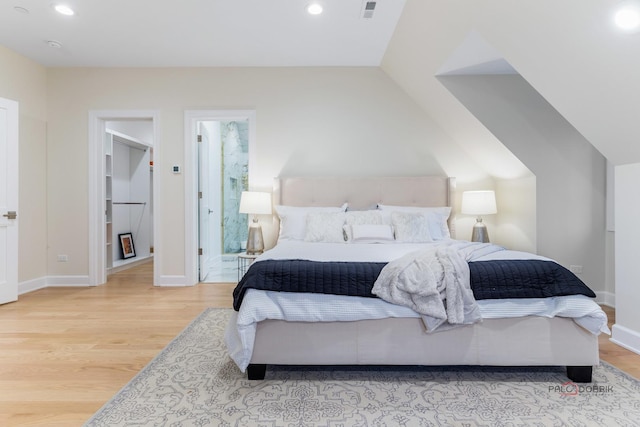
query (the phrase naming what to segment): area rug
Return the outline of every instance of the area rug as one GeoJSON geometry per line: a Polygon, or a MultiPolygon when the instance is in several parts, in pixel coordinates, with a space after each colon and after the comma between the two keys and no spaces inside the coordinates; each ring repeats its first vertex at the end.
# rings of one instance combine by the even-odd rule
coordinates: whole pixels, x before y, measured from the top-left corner
{"type": "Polygon", "coordinates": [[[265,381],[248,381],[227,355],[223,338],[230,311],[226,309],[208,309],[197,318],[128,384],[98,411],[84,426],[144,426],[294,426],[298,427],[411,426],[640,426],[640,382],[605,363],[594,368],[594,383],[578,385],[568,382],[563,368],[417,367],[392,368],[386,367],[328,368],[324,367],[268,367],[265,381]]]}

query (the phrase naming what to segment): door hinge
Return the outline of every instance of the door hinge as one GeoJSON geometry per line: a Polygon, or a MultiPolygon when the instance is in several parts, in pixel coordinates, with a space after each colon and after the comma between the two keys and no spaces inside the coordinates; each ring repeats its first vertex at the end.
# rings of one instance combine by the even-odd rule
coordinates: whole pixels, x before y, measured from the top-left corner
{"type": "Polygon", "coordinates": [[[197,142],[202,142],[202,135],[197,135],[197,142]]]}
{"type": "Polygon", "coordinates": [[[203,255],[203,250],[204,249],[200,248],[198,250],[198,255],[201,256],[203,255]]]}
{"type": "Polygon", "coordinates": [[[203,194],[200,190],[200,192],[198,192],[198,198],[201,199],[203,198],[203,194]]]}

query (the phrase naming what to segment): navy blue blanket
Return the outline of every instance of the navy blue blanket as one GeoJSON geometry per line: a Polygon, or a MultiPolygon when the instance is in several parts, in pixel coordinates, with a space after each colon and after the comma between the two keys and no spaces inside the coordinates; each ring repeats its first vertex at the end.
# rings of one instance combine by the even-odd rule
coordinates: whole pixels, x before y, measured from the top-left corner
{"type": "MultiPolygon", "coordinates": [[[[304,292],[366,297],[376,297],[371,290],[380,272],[386,263],[323,262],[300,260],[266,260],[252,264],[233,292],[235,311],[239,309],[246,290],[252,288],[263,290],[289,292],[304,292]]],[[[552,261],[530,260],[495,260],[489,261],[470,262],[471,284],[475,299],[538,298],[580,294],[595,298],[595,294],[583,282],[567,269],[552,261]]]]}
{"type": "Polygon", "coordinates": [[[562,266],[552,261],[532,260],[494,260],[490,261],[483,261],[469,262],[471,285],[475,300],[490,299],[527,298],[543,298],[556,296],[577,295],[583,295],[594,298],[596,297],[595,293],[574,274],[562,266]]]}

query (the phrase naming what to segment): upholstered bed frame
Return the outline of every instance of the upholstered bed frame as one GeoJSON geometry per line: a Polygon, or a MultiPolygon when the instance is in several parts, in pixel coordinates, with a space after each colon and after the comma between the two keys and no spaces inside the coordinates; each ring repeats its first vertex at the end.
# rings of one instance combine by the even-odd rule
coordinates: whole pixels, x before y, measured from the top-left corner
{"type": "MultiPolygon", "coordinates": [[[[453,206],[453,197],[455,189],[455,178],[436,176],[421,176],[417,177],[294,177],[278,178],[274,180],[273,191],[273,204],[278,205],[303,206],[338,206],[348,202],[350,210],[360,210],[375,209],[378,203],[390,205],[438,207],[447,206],[453,206]]],[[[455,235],[455,225],[452,215],[449,219],[449,227],[453,238],[455,235]]]]}
{"type": "MultiPolygon", "coordinates": [[[[255,345],[248,371],[249,379],[264,379],[266,365],[483,365],[510,366],[566,366],[568,378],[577,382],[591,382],[592,366],[599,364],[598,338],[568,318],[549,318],[529,316],[524,318],[488,319],[480,323],[431,334],[426,333],[420,318],[395,318],[346,322],[332,322],[316,323],[267,320],[258,323],[255,345]]],[[[274,203],[296,206],[338,206],[347,201],[350,209],[372,209],[380,202],[389,205],[452,206],[455,181],[450,177],[427,177],[359,178],[317,178],[299,177],[278,179],[274,186],[274,203]]]]}

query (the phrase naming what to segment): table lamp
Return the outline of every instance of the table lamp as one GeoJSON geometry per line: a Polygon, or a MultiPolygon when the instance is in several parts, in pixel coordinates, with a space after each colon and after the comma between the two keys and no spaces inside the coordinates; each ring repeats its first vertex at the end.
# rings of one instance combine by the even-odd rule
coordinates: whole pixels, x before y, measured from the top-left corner
{"type": "Polygon", "coordinates": [[[473,242],[478,242],[489,243],[490,241],[486,226],[482,221],[481,215],[487,215],[497,213],[495,194],[493,190],[484,190],[482,191],[467,191],[463,192],[461,214],[477,215],[477,221],[473,228],[471,240],[473,242]]]}
{"type": "Polygon", "coordinates": [[[253,220],[249,226],[248,237],[246,247],[246,253],[250,255],[256,255],[261,254],[264,250],[264,244],[261,226],[258,220],[257,215],[272,213],[271,202],[271,194],[266,192],[242,191],[239,209],[239,213],[254,214],[253,220]]]}

